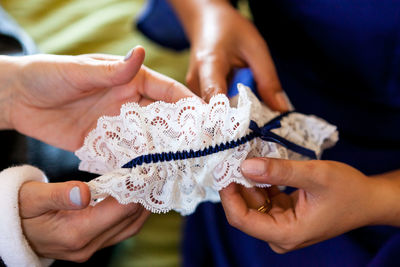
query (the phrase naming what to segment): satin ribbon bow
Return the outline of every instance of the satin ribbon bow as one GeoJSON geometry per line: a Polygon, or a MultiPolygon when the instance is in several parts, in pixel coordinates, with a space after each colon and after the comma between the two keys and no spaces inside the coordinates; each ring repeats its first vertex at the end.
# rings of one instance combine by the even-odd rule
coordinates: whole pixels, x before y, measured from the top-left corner
{"type": "Polygon", "coordinates": [[[156,153],[138,156],[122,166],[122,168],[133,168],[144,163],[153,163],[176,160],[181,160],[200,157],[237,147],[258,137],[265,141],[277,143],[293,151],[301,154],[313,159],[317,158],[315,152],[291,142],[280,136],[270,131],[281,127],[280,120],[292,112],[286,112],[276,117],[270,121],[261,128],[251,119],[249,127],[252,131],[252,132],[236,140],[229,141],[199,150],[195,151],[191,150],[186,150],[174,152],[168,152],[156,153]]]}
{"type": "Polygon", "coordinates": [[[250,122],[249,128],[252,130],[255,136],[260,138],[265,141],[277,143],[281,145],[290,150],[308,157],[312,159],[317,159],[317,155],[314,151],[301,146],[294,143],[272,132],[271,130],[276,129],[281,127],[280,120],[284,117],[288,115],[293,112],[286,112],[276,117],[270,121],[260,128],[257,123],[252,120],[250,122]]]}

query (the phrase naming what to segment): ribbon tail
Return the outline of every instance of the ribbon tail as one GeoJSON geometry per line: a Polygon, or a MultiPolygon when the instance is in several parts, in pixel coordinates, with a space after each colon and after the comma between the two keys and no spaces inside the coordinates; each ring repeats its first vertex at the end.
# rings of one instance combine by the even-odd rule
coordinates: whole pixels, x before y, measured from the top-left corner
{"type": "Polygon", "coordinates": [[[263,140],[277,143],[295,152],[308,157],[312,159],[317,159],[317,155],[316,155],[315,151],[309,149],[302,146],[296,144],[272,132],[269,132],[267,136],[261,136],[260,138],[263,140]]]}

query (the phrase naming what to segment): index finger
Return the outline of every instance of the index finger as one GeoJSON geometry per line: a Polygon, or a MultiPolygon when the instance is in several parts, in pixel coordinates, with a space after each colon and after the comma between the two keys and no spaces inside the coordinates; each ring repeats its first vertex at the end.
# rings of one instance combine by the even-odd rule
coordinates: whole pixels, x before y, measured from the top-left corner
{"type": "Polygon", "coordinates": [[[252,180],[258,183],[289,186],[306,190],[311,192],[321,188],[321,185],[318,178],[324,175],[327,171],[321,166],[322,162],[317,160],[303,161],[297,161],[293,160],[259,157],[261,158],[253,158],[245,160],[242,164],[241,167],[242,174],[247,178],[252,180]]]}

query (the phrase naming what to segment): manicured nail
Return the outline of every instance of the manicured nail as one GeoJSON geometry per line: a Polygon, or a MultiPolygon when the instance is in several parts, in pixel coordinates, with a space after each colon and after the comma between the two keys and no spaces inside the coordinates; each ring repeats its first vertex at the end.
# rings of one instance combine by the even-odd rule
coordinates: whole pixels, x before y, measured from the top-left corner
{"type": "Polygon", "coordinates": [[[256,176],[263,175],[266,171],[266,163],[264,160],[256,159],[249,159],[251,160],[246,160],[242,163],[241,168],[242,173],[245,175],[251,175],[256,176]]]}
{"type": "Polygon", "coordinates": [[[126,55],[124,59],[124,61],[128,61],[131,57],[135,49],[136,48],[132,48],[126,55]]]}
{"type": "Polygon", "coordinates": [[[72,188],[70,192],[70,201],[74,204],[78,206],[80,206],[83,204],[81,203],[80,188],[77,186],[76,186],[72,188]]]}
{"type": "Polygon", "coordinates": [[[275,94],[276,103],[277,101],[279,108],[279,109],[283,111],[287,111],[290,110],[290,104],[287,95],[282,91],[280,91],[275,94]]]}

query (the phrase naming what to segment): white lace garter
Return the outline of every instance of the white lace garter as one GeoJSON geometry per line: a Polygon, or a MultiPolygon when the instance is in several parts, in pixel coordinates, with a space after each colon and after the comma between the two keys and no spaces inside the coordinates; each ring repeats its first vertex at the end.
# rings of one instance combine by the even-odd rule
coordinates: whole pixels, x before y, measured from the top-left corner
{"type": "Polygon", "coordinates": [[[256,186],[264,187],[268,185],[254,183],[243,177],[240,171],[240,165],[246,158],[258,156],[301,160],[313,157],[319,157],[324,149],[334,145],[338,138],[336,127],[314,116],[308,116],[297,113],[280,114],[272,111],[258,100],[248,87],[238,85],[239,95],[230,101],[225,95],[215,95],[208,104],[203,104],[199,98],[186,98],[174,103],[157,102],[141,108],[137,103],[128,103],[122,106],[120,115],[113,117],[101,117],[98,121],[96,129],[92,130],[86,138],[83,146],[75,153],[82,160],[79,169],[102,175],[88,183],[92,194],[92,204],[110,195],[117,199],[120,203],[140,203],[148,210],[159,213],[173,209],[184,215],[192,213],[201,201],[219,201],[218,191],[233,182],[249,187],[256,186]]]}

